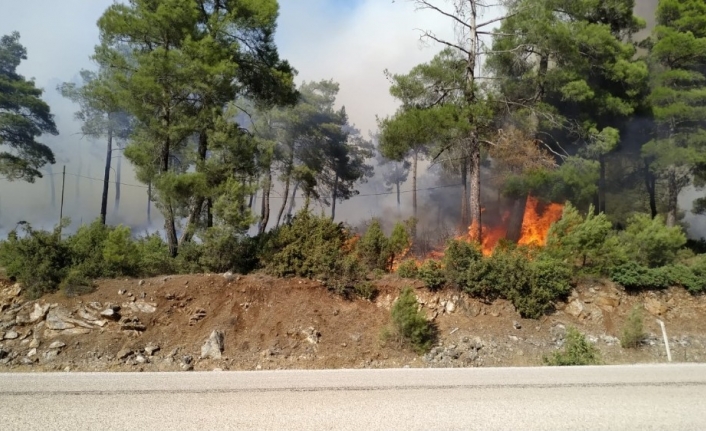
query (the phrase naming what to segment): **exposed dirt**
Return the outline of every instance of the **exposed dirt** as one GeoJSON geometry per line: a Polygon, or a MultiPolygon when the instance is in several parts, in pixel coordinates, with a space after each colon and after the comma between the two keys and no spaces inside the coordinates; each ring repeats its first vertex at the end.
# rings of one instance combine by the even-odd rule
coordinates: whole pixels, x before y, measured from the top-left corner
{"type": "Polygon", "coordinates": [[[600,348],[605,363],[665,362],[666,355],[657,316],[665,322],[674,361],[704,361],[706,357],[706,296],[693,297],[681,288],[630,295],[611,283],[591,280],[580,285],[565,304],[559,304],[555,312],[538,320],[521,319],[508,301],[486,304],[451,289],[433,293],[412,282],[424,310],[439,329],[439,345],[426,355],[418,355],[394,340],[382,341],[381,333],[390,322],[390,308],[401,288],[411,283],[389,275],[376,282],[380,292],[375,301],[349,300],[330,292],[315,281],[299,279],[277,279],[262,275],[233,276],[230,280],[219,274],[159,277],[142,280],[99,280],[96,292],[70,299],[58,294],[27,302],[18,297],[8,281],[0,294],[0,341],[0,348],[6,353],[0,359],[0,371],[70,370],[75,371],[131,371],[210,370],[297,369],[387,367],[520,366],[541,365],[543,356],[560,347],[566,327],[573,324],[600,348]],[[122,330],[120,322],[107,319],[101,328],[92,322],[82,334],[47,328],[48,322],[27,323],[26,316],[36,304],[53,304],[50,310],[67,310],[76,321],[92,306],[97,310],[120,304],[122,318],[137,317],[145,330],[122,330]],[[622,349],[618,341],[624,320],[634,305],[645,306],[645,331],[650,334],[640,349],[622,349]],[[201,359],[201,347],[214,329],[224,333],[224,348],[221,359],[201,359]],[[155,311],[131,310],[130,303],[154,305],[155,311]],[[53,341],[66,343],[62,348],[49,348],[53,341]],[[151,355],[147,346],[159,346],[151,355]]]}

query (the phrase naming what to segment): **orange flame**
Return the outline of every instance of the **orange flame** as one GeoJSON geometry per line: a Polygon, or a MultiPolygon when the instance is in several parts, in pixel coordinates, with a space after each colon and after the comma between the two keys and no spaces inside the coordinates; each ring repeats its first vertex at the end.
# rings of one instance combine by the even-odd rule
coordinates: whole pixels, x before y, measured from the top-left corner
{"type": "Polygon", "coordinates": [[[561,219],[563,211],[564,205],[556,203],[550,203],[540,212],[540,204],[537,198],[528,195],[522,226],[521,235],[518,245],[528,245],[545,246],[548,232],[553,223],[561,219]]]}

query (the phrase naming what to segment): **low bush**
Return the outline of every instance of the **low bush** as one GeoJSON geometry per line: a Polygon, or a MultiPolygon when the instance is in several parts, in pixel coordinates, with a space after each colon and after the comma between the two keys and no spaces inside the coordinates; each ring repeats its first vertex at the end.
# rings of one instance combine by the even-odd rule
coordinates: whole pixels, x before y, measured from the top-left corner
{"type": "Polygon", "coordinates": [[[641,307],[637,306],[632,309],[632,310],[623,326],[620,341],[622,348],[638,348],[646,336],[645,335],[643,324],[643,317],[641,307]]]}
{"type": "Polygon", "coordinates": [[[433,324],[427,320],[422,312],[418,310],[418,305],[415,294],[411,288],[407,287],[401,293],[399,297],[392,307],[391,314],[393,324],[396,332],[414,348],[417,352],[424,352],[428,351],[436,340],[436,330],[433,324]]]}
{"type": "Polygon", "coordinates": [[[408,259],[401,262],[398,267],[396,272],[400,277],[405,278],[412,279],[417,278],[418,274],[418,269],[416,261],[412,259],[408,259]]]}
{"type": "Polygon", "coordinates": [[[441,265],[438,261],[429,259],[425,261],[417,270],[417,278],[423,282],[428,289],[435,290],[441,288],[445,282],[445,277],[443,269],[441,265]]]}
{"type": "Polygon", "coordinates": [[[359,297],[363,299],[371,301],[375,299],[379,292],[373,283],[366,281],[356,283],[354,289],[354,293],[359,297]]]}
{"type": "Polygon", "coordinates": [[[590,365],[597,365],[601,363],[600,353],[596,347],[592,344],[574,327],[569,327],[567,331],[566,338],[564,344],[563,349],[543,358],[543,362],[547,365],[554,366],[567,366],[590,365]]]}
{"type": "Polygon", "coordinates": [[[659,216],[653,218],[648,214],[637,214],[630,218],[625,231],[621,233],[620,238],[626,249],[630,260],[651,268],[665,266],[674,263],[678,253],[686,244],[687,239],[681,226],[667,227],[663,217],[659,216]]]}

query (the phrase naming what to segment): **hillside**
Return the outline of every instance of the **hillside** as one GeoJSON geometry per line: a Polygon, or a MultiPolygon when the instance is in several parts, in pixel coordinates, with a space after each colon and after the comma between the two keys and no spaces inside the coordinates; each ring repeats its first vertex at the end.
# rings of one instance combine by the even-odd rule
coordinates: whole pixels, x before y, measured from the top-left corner
{"type": "Polygon", "coordinates": [[[538,320],[521,319],[510,303],[501,299],[489,305],[452,290],[433,292],[415,285],[418,299],[439,330],[439,343],[427,355],[418,355],[395,342],[382,343],[381,333],[390,320],[390,308],[401,288],[410,282],[390,275],[375,282],[381,292],[374,301],[349,300],[330,292],[317,282],[303,279],[278,279],[263,275],[231,276],[208,274],[144,279],[99,280],[95,293],[69,299],[57,293],[35,301],[23,301],[20,286],[6,281],[0,291],[0,371],[146,371],[294,369],[411,367],[540,366],[542,356],[560,347],[567,326],[574,325],[599,347],[605,363],[637,363],[666,362],[666,356],[656,316],[665,321],[675,362],[704,361],[706,355],[706,297],[692,296],[680,288],[630,295],[611,283],[597,281],[580,285],[555,312],[538,320]],[[624,319],[636,303],[645,306],[645,328],[649,336],[638,350],[621,349],[618,339],[624,319]],[[202,348],[214,331],[222,333],[223,350],[219,357],[217,334],[212,338],[211,358],[202,358],[202,348]]]}

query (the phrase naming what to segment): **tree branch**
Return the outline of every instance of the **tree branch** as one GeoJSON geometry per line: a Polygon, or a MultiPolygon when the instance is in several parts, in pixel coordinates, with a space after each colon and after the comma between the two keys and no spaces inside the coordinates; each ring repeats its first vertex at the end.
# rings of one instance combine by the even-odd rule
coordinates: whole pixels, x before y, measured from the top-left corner
{"type": "Polygon", "coordinates": [[[420,39],[427,38],[429,38],[437,42],[450,47],[455,48],[463,52],[467,55],[471,55],[471,53],[466,49],[460,46],[438,38],[431,33],[430,34],[427,30],[420,36],[420,39]]]}
{"type": "Polygon", "coordinates": [[[439,13],[454,20],[458,23],[467,28],[470,29],[470,25],[462,20],[456,16],[450,13],[444,11],[425,0],[415,0],[416,3],[422,5],[417,7],[420,9],[430,9],[434,10],[439,13]]]}

